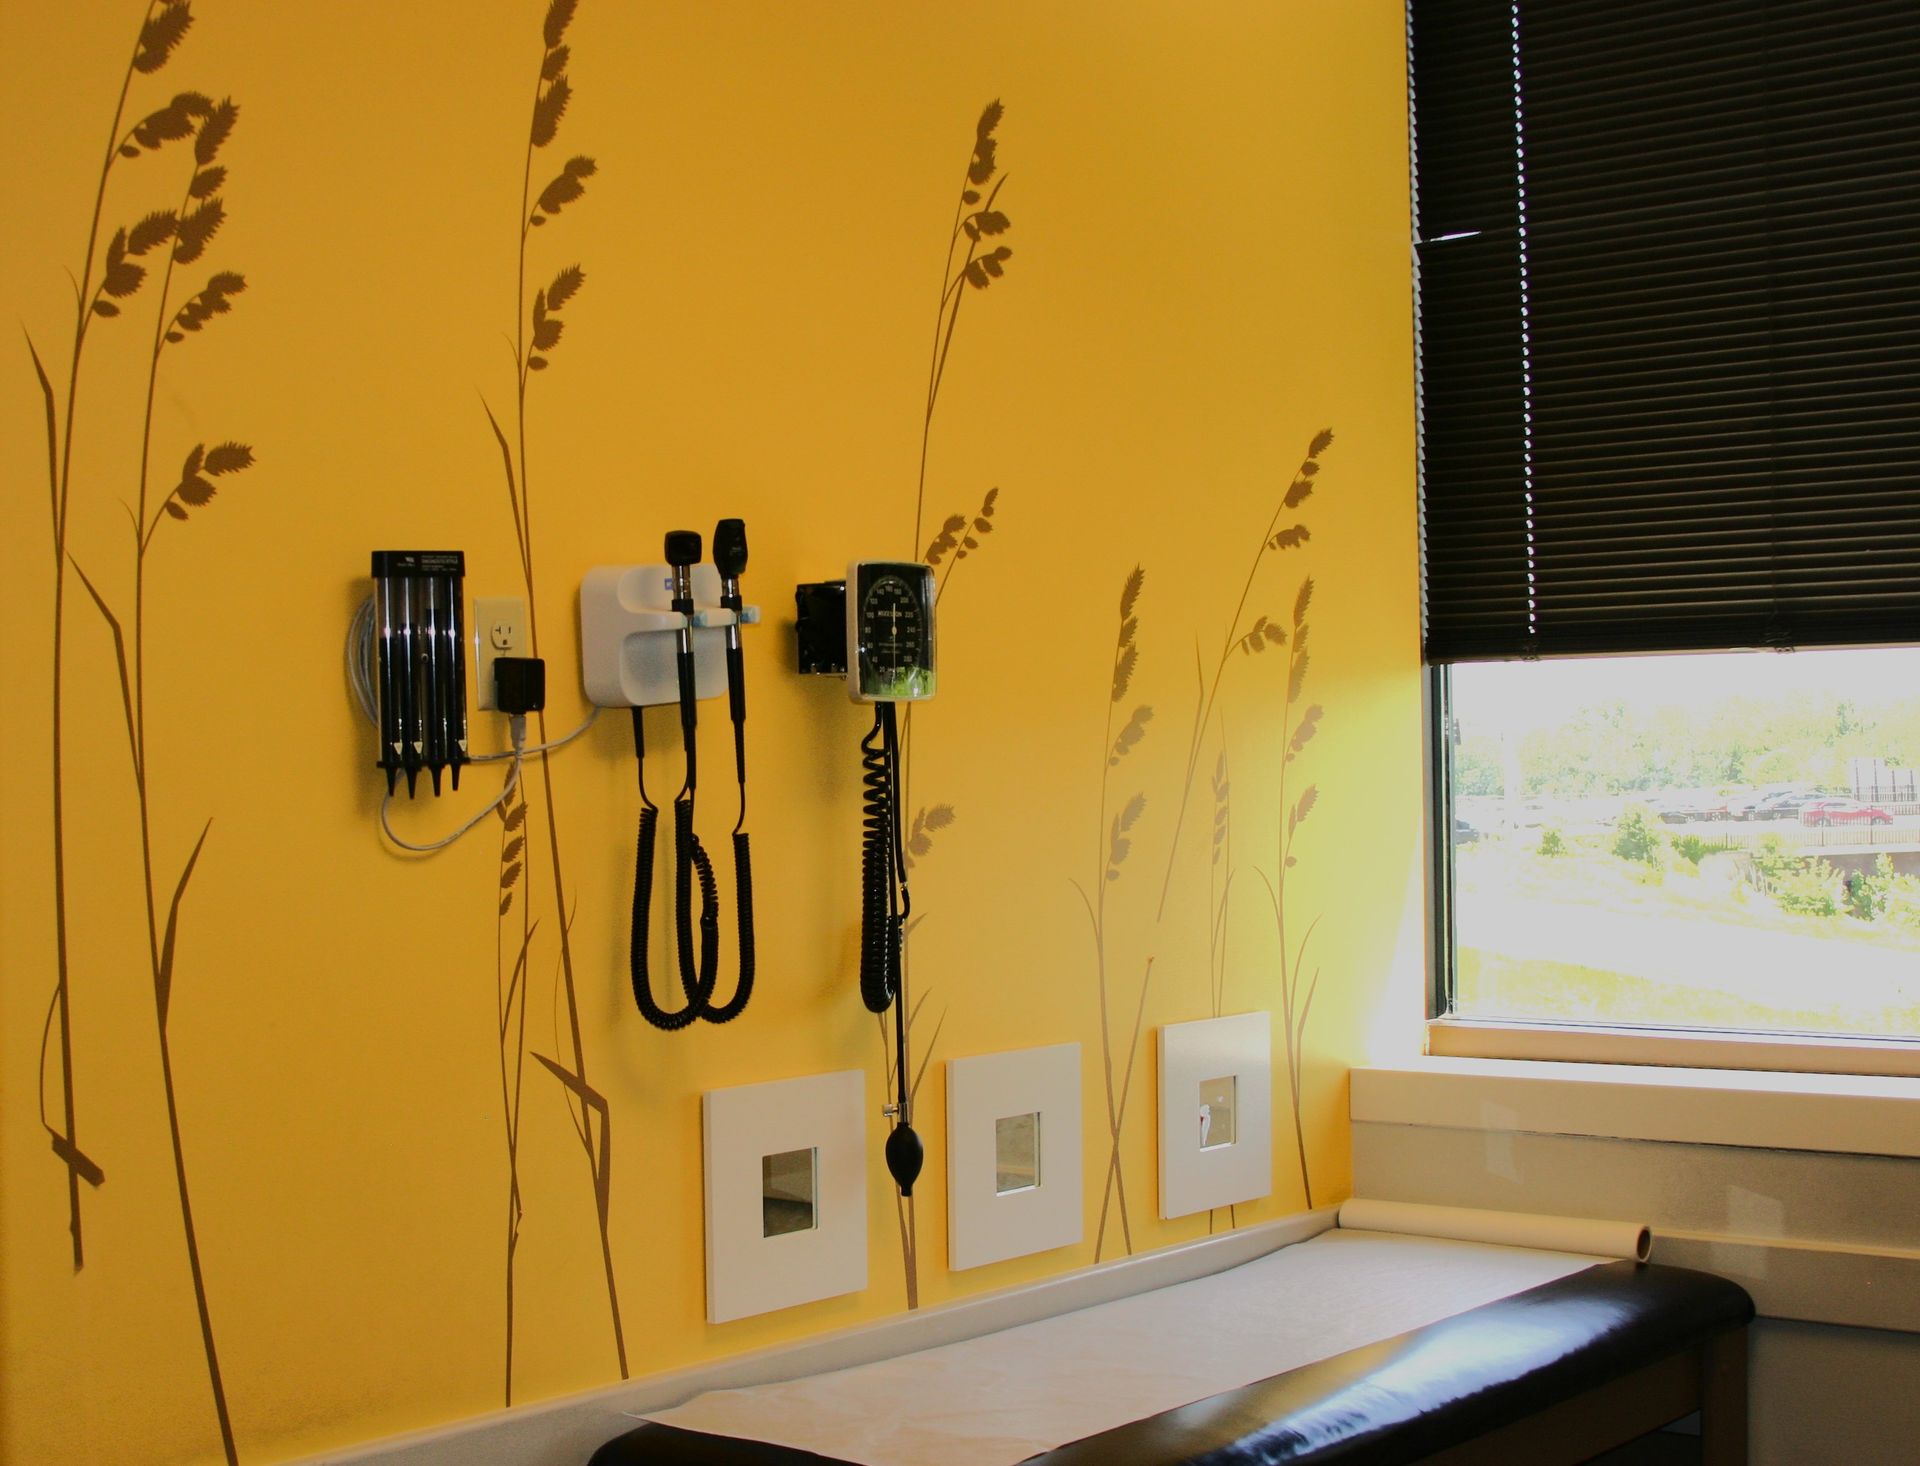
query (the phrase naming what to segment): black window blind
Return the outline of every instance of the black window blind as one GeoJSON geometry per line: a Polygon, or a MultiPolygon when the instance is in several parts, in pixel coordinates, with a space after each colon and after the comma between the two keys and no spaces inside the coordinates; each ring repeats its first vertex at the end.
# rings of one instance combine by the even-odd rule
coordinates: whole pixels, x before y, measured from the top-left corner
{"type": "Polygon", "coordinates": [[[1434,662],[1570,654],[1920,641],[1920,0],[1411,0],[1425,653],[1434,662]]]}

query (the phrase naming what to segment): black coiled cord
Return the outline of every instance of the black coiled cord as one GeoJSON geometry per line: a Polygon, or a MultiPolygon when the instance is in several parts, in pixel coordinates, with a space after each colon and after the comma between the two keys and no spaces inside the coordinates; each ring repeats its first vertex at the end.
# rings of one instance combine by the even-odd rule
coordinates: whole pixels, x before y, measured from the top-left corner
{"type": "Polygon", "coordinates": [[[710,862],[693,829],[693,800],[688,794],[674,800],[676,944],[682,989],[703,1010],[711,997],[718,973],[718,893],[710,862]],[[692,889],[694,875],[698,875],[701,900],[697,972],[694,955],[692,889]]]}
{"type": "Polygon", "coordinates": [[[756,963],[754,936],[752,879],[749,837],[744,831],[736,830],[733,834],[739,949],[739,975],[734,996],[726,1005],[709,1008],[703,1016],[712,1023],[725,1023],[739,1016],[746,1006],[752,994],[756,963]]]}
{"type": "Polygon", "coordinates": [[[676,1011],[663,1010],[653,997],[648,970],[647,952],[649,941],[654,853],[658,808],[647,802],[640,814],[636,858],[636,877],[633,895],[630,930],[630,973],[634,997],[639,1010],[650,1024],[665,1031],[674,1031],[689,1025],[700,1015],[700,1006],[689,993],[689,1005],[676,1011]]]}
{"type": "MultiPolygon", "coordinates": [[[[676,940],[679,974],[686,1005],[672,1012],[661,1007],[652,995],[648,955],[658,808],[645,792],[642,710],[636,706],[632,712],[639,789],[642,801],[636,852],[636,872],[631,913],[629,963],[636,1006],[652,1026],[673,1032],[701,1019],[721,1024],[739,1016],[751,996],[755,963],[752,920],[752,880],[747,835],[736,827],[734,838],[741,946],[740,975],[733,998],[721,1007],[711,1002],[717,982],[719,949],[718,891],[710,860],[693,829],[693,800],[688,792],[674,800],[676,940]],[[700,937],[696,965],[692,909],[692,882],[697,874],[700,888],[700,937]]],[[[742,817],[744,821],[744,789],[742,785],[742,817]]]]}
{"type": "Polygon", "coordinates": [[[864,1004],[871,1012],[882,1013],[893,1003],[900,986],[900,927],[897,912],[894,770],[888,727],[892,704],[878,704],[874,725],[862,741],[862,918],[860,990],[864,1004]]]}
{"type": "Polygon", "coordinates": [[[863,917],[860,984],[863,1003],[876,1014],[893,1007],[896,1096],[888,1110],[896,1119],[885,1146],[885,1161],[903,1197],[909,1197],[924,1163],[924,1145],[911,1124],[912,1099],[903,952],[905,930],[911,908],[907,884],[898,785],[899,751],[895,705],[886,701],[877,705],[874,726],[862,742],[863,825],[862,882],[863,917]]]}

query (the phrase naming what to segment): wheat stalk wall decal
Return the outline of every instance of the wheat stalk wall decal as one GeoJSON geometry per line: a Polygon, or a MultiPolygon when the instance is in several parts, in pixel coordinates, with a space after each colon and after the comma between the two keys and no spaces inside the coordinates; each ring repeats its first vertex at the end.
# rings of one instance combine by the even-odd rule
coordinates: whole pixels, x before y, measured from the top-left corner
{"type": "Polygon", "coordinates": [[[536,923],[530,917],[529,902],[519,900],[519,930],[511,965],[505,960],[510,918],[516,904],[516,889],[524,867],[526,808],[523,786],[516,786],[515,796],[498,810],[502,824],[498,878],[499,902],[496,920],[496,1017],[508,1174],[505,1262],[505,1336],[504,1399],[507,1406],[512,1404],[516,1262],[523,1208],[518,1165],[526,1049],[527,975],[536,923]]]}
{"type": "MultiPolygon", "coordinates": [[[[1223,1017],[1228,966],[1228,926],[1234,871],[1232,857],[1231,794],[1225,713],[1221,717],[1220,749],[1211,779],[1213,817],[1209,874],[1209,992],[1211,1017],[1223,1017]]],[[[1229,1205],[1228,1227],[1237,1227],[1237,1207],[1229,1205]]],[[[1214,1230],[1216,1207],[1208,1212],[1209,1234],[1214,1230]]]]}
{"type": "MultiPolygon", "coordinates": [[[[998,177],[996,131],[1004,111],[997,99],[981,111],[946,246],[925,399],[917,481],[913,542],[915,553],[921,552],[931,432],[960,311],[968,290],[984,291],[1002,277],[1013,251],[1003,243],[989,243],[1010,231],[1011,220],[994,206],[1006,177],[998,177]],[[991,182],[992,190],[983,196],[980,190],[991,182]]],[[[975,515],[950,514],[922,556],[938,575],[936,606],[944,595],[958,564],[980,549],[982,537],[992,532],[999,488],[989,489],[975,515]]],[[[917,1218],[913,1198],[896,1198],[908,1309],[918,1307],[917,1218]]],[[[917,810],[908,842],[907,864],[929,852],[932,834],[954,822],[953,806],[937,804],[917,810]]],[[[900,718],[900,800],[910,807],[913,706],[910,702],[900,718]]],[[[895,1074],[895,1064],[911,1061],[911,1055],[893,1056],[884,1023],[880,1026],[886,1073],[895,1074]]],[[[900,1001],[905,1001],[911,970],[911,946],[902,940],[900,1001]]],[[[912,1087],[916,1091],[938,1037],[938,1025],[920,1060],[912,1087]]]]}
{"type": "Polygon", "coordinates": [[[1310,576],[1302,582],[1293,606],[1291,646],[1287,663],[1287,686],[1282,728],[1286,740],[1279,780],[1279,830],[1276,877],[1268,879],[1262,871],[1273,909],[1280,962],[1283,1035],[1299,1165],[1307,1208],[1313,1204],[1301,1109],[1304,1034],[1320,976],[1317,968],[1302,994],[1305,952],[1320,918],[1310,924],[1290,960],[1288,953],[1285,892],[1287,873],[1298,863],[1293,851],[1295,838],[1314,810],[1318,799],[1318,786],[1310,784],[1289,807],[1286,794],[1287,771],[1317,734],[1323,713],[1319,705],[1307,705],[1295,721],[1295,709],[1301,704],[1310,660],[1308,614],[1315,586],[1310,576]]]}
{"type": "MultiPolygon", "coordinates": [[[[53,385],[29,334],[27,344],[44,406],[54,562],[51,719],[52,871],[54,884],[56,980],[42,1039],[40,1065],[41,1120],[66,1171],[73,1267],[78,1272],[85,1262],[80,1181],[96,1188],[105,1182],[104,1170],[79,1146],[72,1032],[64,772],[64,635],[72,454],[79,399],[80,370],[91,323],[119,315],[119,307],[94,280],[107,187],[117,160],[157,148],[162,141],[150,118],[127,134],[121,131],[135,76],[160,71],[193,22],[190,7],[178,0],[149,0],[123,77],[98,177],[78,281],[64,414],[57,408],[53,385]],[[55,1015],[58,1019],[63,1124],[57,1129],[46,1119],[44,1075],[55,1015]]],[[[136,228],[142,248],[130,250],[126,229],[116,234],[108,267],[117,300],[137,289],[144,272],[126,260],[126,253],[142,253],[154,242],[136,228]]]]}
{"type": "MultiPolygon", "coordinates": [[[[550,0],[543,17],[541,56],[534,89],[519,214],[514,342],[515,407],[512,443],[490,407],[484,409],[501,456],[528,611],[530,655],[540,655],[534,536],[526,441],[529,380],[547,370],[565,329],[564,311],[585,282],[579,265],[564,266],[528,300],[530,236],[583,196],[598,166],[592,157],[573,155],[536,194],[534,166],[556,138],[573,93],[568,71],[572,51],[566,37],[578,0],[550,0]]],[[[562,1085],[591,1180],[616,1361],[623,1379],[629,1372],[610,1235],[611,1147],[609,1106],[588,1079],[571,942],[571,920],[557,919],[559,967],[570,1057],[565,1064],[540,1053],[533,1056],[562,1085]]],[[[551,767],[546,751],[539,757],[555,915],[567,910],[567,892],[551,767]]],[[[518,1223],[518,1103],[509,1118],[508,1395],[511,1391],[513,1263],[518,1223]]],[[[543,710],[535,714],[539,745],[550,743],[543,710]]]]}
{"type": "Polygon", "coordinates": [[[1136,705],[1116,735],[1113,712],[1127,697],[1138,666],[1139,599],[1144,586],[1145,570],[1137,564],[1123,584],[1109,682],[1109,697],[1103,730],[1095,894],[1092,898],[1078,882],[1071,882],[1087,910],[1094,946],[1109,1149],[1096,1238],[1095,1262],[1102,1257],[1111,1204],[1117,1203],[1120,1232],[1127,1254],[1133,1250],[1120,1147],[1128,1097],[1152,967],[1150,959],[1143,975],[1123,1076],[1116,1085],[1108,972],[1106,908],[1108,887],[1118,882],[1133,845],[1132,830],[1147,807],[1144,793],[1137,792],[1108,820],[1111,774],[1143,740],[1154,711],[1148,704],[1136,705]]]}
{"type": "Polygon", "coordinates": [[[988,490],[978,511],[971,519],[965,514],[950,515],[945,521],[941,531],[929,545],[923,558],[928,565],[938,570],[944,560],[951,556],[951,562],[938,578],[935,600],[936,608],[943,597],[959,564],[981,548],[981,538],[993,532],[993,522],[999,491],[997,486],[988,490]]]}
{"type": "Polygon", "coordinates": [[[984,108],[976,125],[976,137],[959,194],[944,261],[924,413],[913,539],[916,549],[922,542],[926,476],[931,429],[959,315],[968,288],[983,292],[1002,276],[1013,251],[1004,244],[988,244],[1011,230],[1011,220],[994,206],[1007,177],[994,178],[998,168],[996,131],[1005,111],[997,98],[984,108]],[[991,181],[994,185],[984,199],[979,191],[991,181]]]}
{"type": "Polygon", "coordinates": [[[1220,748],[1211,783],[1214,807],[1209,878],[1211,918],[1209,932],[1210,1005],[1213,1018],[1223,1016],[1226,984],[1228,923],[1234,871],[1232,858],[1231,789],[1225,720],[1223,715],[1220,748]]]}
{"type": "MultiPolygon", "coordinates": [[[[908,1310],[919,1307],[917,1279],[917,1216],[914,1197],[901,1197],[896,1189],[894,1196],[897,1229],[902,1249],[908,1310]]],[[[909,1085],[909,1106],[917,1106],[919,1092],[943,1028],[947,1010],[943,1009],[924,1048],[909,1085]]],[[[875,1014],[882,1050],[886,1093],[894,1093],[897,1072],[895,1056],[888,1041],[889,1033],[885,1014],[875,1014]]],[[[930,993],[924,993],[913,1003],[906,1022],[909,1055],[912,1051],[914,1027],[930,993]]],[[[917,917],[909,926],[908,934],[918,922],[917,917]]]]}
{"type": "MultiPolygon", "coordinates": [[[[1209,680],[1197,643],[1195,650],[1195,700],[1185,768],[1154,922],[1161,923],[1179,854],[1181,829],[1227,667],[1235,652],[1254,658],[1297,639],[1304,624],[1305,600],[1295,602],[1295,630],[1290,636],[1285,619],[1263,614],[1246,620],[1248,602],[1266,556],[1308,544],[1311,532],[1302,520],[1283,525],[1312,496],[1320,467],[1319,458],[1332,443],[1332,433],[1324,430],[1313,438],[1306,457],[1275,508],[1252,561],[1209,680]]],[[[1131,1253],[1120,1146],[1154,966],[1151,955],[1145,960],[1125,1067],[1116,1086],[1112,1061],[1112,1021],[1106,975],[1107,951],[1104,911],[1081,890],[1096,945],[1102,1041],[1106,1064],[1109,1152],[1106,1185],[1096,1237],[1096,1262],[1102,1256],[1110,1207],[1117,1201],[1123,1246],[1131,1253]]],[[[1214,778],[1214,827],[1209,872],[1209,999],[1217,1016],[1224,1002],[1226,917],[1232,882],[1229,802],[1224,739],[1214,778]],[[1228,865],[1223,880],[1219,870],[1223,858],[1228,865]]],[[[1113,701],[1121,699],[1137,663],[1129,596],[1123,594],[1121,635],[1116,647],[1113,701]]],[[[1290,996],[1284,1005],[1291,1043],[1296,1044],[1311,1002],[1311,988],[1295,1007],[1290,996]]],[[[1288,692],[1297,699],[1307,663],[1298,645],[1288,692]]],[[[1321,714],[1311,707],[1294,733],[1304,746],[1321,714]]],[[[1113,754],[1123,753],[1131,730],[1131,723],[1114,743],[1113,754]]],[[[1107,790],[1103,776],[1100,822],[1107,826],[1107,790]]],[[[1126,832],[1115,829],[1103,836],[1111,844],[1126,832]]],[[[1310,798],[1296,816],[1296,825],[1313,806],[1310,798]]],[[[1109,867],[1099,889],[1116,875],[1109,867]]],[[[1138,586],[1130,578],[1128,591],[1137,596],[1138,586]]],[[[1296,1126],[1299,1131],[1296,1064],[1296,1126]]]]}
{"type": "MultiPolygon", "coordinates": [[[[238,1460],[194,1218],[175,1084],[170,1027],[184,899],[211,830],[205,822],[173,885],[162,929],[147,732],[146,651],[148,640],[147,568],[162,524],[185,521],[213,502],[218,480],[244,472],[255,463],[251,447],[240,442],[196,443],[187,453],[178,479],[150,515],[153,430],[160,370],[166,352],[232,309],[232,298],[246,289],[244,276],[220,271],[171,311],[175,272],[198,262],[226,217],[222,191],[227,174],[216,158],[237,122],[238,110],[230,100],[216,105],[200,93],[183,92],[133,125],[116,143],[115,156],[133,159],[191,139],[191,161],[177,208],[152,212],[115,232],[107,246],[102,274],[91,298],[82,287],[83,310],[92,317],[116,319],[149,277],[140,259],[165,246],[158,273],[154,332],[147,362],[136,501],[131,524],[134,586],[130,651],[123,618],[80,566],[67,557],[112,635],[137,799],[146,919],[158,1041],[178,1201],[212,1397],[226,1459],[238,1460]]],[[[133,69],[157,72],[192,24],[189,0],[166,0],[158,11],[149,8],[133,69]]]]}
{"type": "Polygon", "coordinates": [[[1243,631],[1242,624],[1248,600],[1266,555],[1303,546],[1311,537],[1304,521],[1282,527],[1283,518],[1290,518],[1313,493],[1321,459],[1333,440],[1332,430],[1323,430],[1312,439],[1306,456],[1276,508],[1256,550],[1218,656],[1210,684],[1203,683],[1189,742],[1189,749],[1155,920],[1163,918],[1187,809],[1206,736],[1228,661],[1236,647],[1249,655],[1286,642],[1283,627],[1262,616],[1243,631]]]}

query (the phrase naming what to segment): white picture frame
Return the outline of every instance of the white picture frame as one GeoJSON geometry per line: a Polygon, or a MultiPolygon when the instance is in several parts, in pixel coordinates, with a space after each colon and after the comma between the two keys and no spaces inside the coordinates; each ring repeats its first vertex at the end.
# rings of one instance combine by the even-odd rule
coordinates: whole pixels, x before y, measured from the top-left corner
{"type": "Polygon", "coordinates": [[[1084,1237],[1081,1104],[1081,1045],[1069,1043],[954,1059],[947,1064],[948,1248],[950,1269],[957,1271],[1077,1243],[1084,1237]],[[1003,1165],[1000,1136],[1021,1136],[1021,1160],[1003,1165]],[[1009,1172],[1008,1165],[1032,1165],[1033,1176],[1009,1172]]]}
{"type": "Polygon", "coordinates": [[[716,1324],[864,1289],[867,1285],[867,1229],[865,1075],[857,1070],[707,1091],[703,1097],[707,1318],[716,1324]],[[812,1224],[768,1235],[763,1165],[771,1158],[812,1151],[812,1224]]]}
{"type": "Polygon", "coordinates": [[[1160,1215],[1165,1220],[1264,1197],[1272,1191],[1271,1013],[1255,1012],[1163,1026],[1159,1031],[1160,1107],[1160,1215]],[[1203,1106],[1203,1088],[1216,1105],[1203,1106]],[[1217,1118],[1207,1111],[1219,1107],[1217,1118]]]}

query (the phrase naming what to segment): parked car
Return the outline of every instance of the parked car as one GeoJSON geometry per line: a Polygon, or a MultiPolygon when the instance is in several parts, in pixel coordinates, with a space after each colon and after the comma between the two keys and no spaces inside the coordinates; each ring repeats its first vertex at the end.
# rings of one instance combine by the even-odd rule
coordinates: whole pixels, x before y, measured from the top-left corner
{"type": "Polygon", "coordinates": [[[1894,822],[1892,813],[1882,807],[1844,798],[1814,799],[1799,810],[1802,825],[1823,827],[1849,824],[1890,825],[1894,822]]]}
{"type": "Polygon", "coordinates": [[[1481,837],[1481,830],[1467,819],[1456,815],[1454,822],[1453,843],[1457,845],[1477,842],[1481,837]]]}
{"type": "Polygon", "coordinates": [[[1806,805],[1821,796],[1802,790],[1779,792],[1765,797],[1754,807],[1752,818],[1763,819],[1790,818],[1806,805]]]}
{"type": "Polygon", "coordinates": [[[1664,823],[1677,824],[1700,820],[1723,820],[1728,818],[1728,805],[1726,799],[1709,790],[1683,790],[1668,792],[1649,801],[1650,806],[1664,823]]]}

